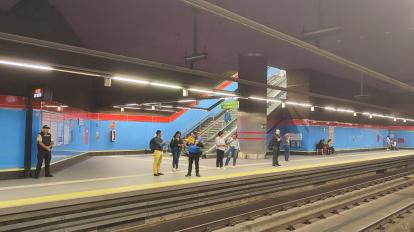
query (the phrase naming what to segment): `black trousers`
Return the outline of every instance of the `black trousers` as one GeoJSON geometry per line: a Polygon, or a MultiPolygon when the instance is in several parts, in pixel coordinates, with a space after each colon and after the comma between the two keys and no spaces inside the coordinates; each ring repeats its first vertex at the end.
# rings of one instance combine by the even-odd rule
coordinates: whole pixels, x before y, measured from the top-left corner
{"type": "Polygon", "coordinates": [[[273,153],[272,151],[273,155],[273,161],[272,165],[275,166],[275,165],[279,165],[278,160],[280,152],[280,149],[278,148],[273,148],[273,153]]]}
{"type": "Polygon", "coordinates": [[[43,162],[44,159],[45,161],[45,175],[49,175],[50,173],[50,172],[51,152],[49,151],[42,150],[38,150],[37,159],[37,163],[35,176],[36,175],[37,177],[40,173],[43,162]]]}
{"type": "Polygon", "coordinates": [[[200,154],[202,153],[189,153],[188,158],[188,175],[191,175],[192,171],[192,167],[194,161],[195,164],[195,168],[196,174],[199,174],[199,164],[200,154]]]}
{"type": "Polygon", "coordinates": [[[224,151],[222,150],[216,149],[217,156],[216,159],[216,167],[223,167],[223,165],[224,151]]]}

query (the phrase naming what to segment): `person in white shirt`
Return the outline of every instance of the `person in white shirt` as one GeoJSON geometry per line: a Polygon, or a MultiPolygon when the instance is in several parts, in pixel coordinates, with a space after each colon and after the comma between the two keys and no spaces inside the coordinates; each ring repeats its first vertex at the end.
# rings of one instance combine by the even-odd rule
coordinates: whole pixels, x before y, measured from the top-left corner
{"type": "Polygon", "coordinates": [[[391,146],[391,140],[390,136],[387,136],[386,138],[386,142],[387,150],[390,150],[391,146]]]}
{"type": "Polygon", "coordinates": [[[215,143],[216,141],[216,154],[217,152],[216,161],[216,167],[219,168],[223,169],[223,163],[224,153],[227,147],[225,140],[223,137],[223,133],[221,130],[218,134],[218,138],[217,136],[215,143]]]}
{"type": "Polygon", "coordinates": [[[240,146],[237,133],[236,133],[232,135],[227,142],[230,148],[229,153],[226,160],[225,165],[226,166],[228,166],[230,159],[233,158],[233,167],[234,169],[236,165],[236,161],[238,157],[238,154],[240,150],[240,146]]]}

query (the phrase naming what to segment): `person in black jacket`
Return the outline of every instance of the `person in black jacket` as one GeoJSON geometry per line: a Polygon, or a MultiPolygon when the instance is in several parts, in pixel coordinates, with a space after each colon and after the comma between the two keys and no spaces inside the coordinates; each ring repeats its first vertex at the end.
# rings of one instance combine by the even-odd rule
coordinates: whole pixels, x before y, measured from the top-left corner
{"type": "Polygon", "coordinates": [[[178,169],[178,165],[181,152],[184,145],[184,142],[182,138],[181,137],[181,132],[179,131],[177,131],[174,135],[170,142],[170,147],[172,152],[173,158],[172,164],[173,166],[173,171],[177,171],[178,169]]]}
{"type": "Polygon", "coordinates": [[[280,166],[279,161],[278,163],[278,158],[280,153],[280,149],[281,139],[280,130],[278,129],[276,129],[275,133],[272,139],[272,147],[273,153],[272,151],[273,157],[273,161],[272,166],[280,166]]]}
{"type": "Polygon", "coordinates": [[[37,137],[37,151],[38,149],[37,158],[37,164],[34,178],[39,178],[39,174],[40,174],[43,161],[44,159],[45,161],[45,177],[53,177],[50,173],[51,151],[54,144],[54,141],[51,134],[49,133],[50,127],[46,125],[45,124],[42,128],[42,132],[39,133],[37,137]]]}

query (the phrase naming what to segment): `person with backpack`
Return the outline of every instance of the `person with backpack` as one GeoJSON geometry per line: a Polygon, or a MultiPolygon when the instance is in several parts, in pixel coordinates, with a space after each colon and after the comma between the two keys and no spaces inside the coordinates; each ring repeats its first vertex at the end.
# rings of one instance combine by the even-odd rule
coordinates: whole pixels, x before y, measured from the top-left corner
{"type": "Polygon", "coordinates": [[[195,132],[191,135],[195,136],[191,139],[187,139],[188,153],[188,171],[186,175],[186,177],[190,177],[192,172],[192,168],[193,162],[195,162],[195,166],[196,176],[200,178],[199,167],[199,162],[200,156],[202,152],[201,150],[204,146],[204,145],[201,138],[199,137],[197,132],[195,132]]]}
{"type": "Polygon", "coordinates": [[[163,147],[165,143],[162,138],[162,132],[161,130],[157,130],[156,132],[156,136],[150,140],[150,148],[153,153],[154,159],[153,166],[153,170],[154,176],[157,176],[164,175],[164,174],[160,172],[160,168],[163,156],[163,147]]]}
{"type": "Polygon", "coordinates": [[[182,138],[181,137],[181,132],[179,131],[177,131],[174,135],[170,142],[170,146],[173,157],[172,166],[173,164],[173,172],[176,171],[178,171],[178,165],[180,156],[182,149],[184,146],[184,142],[182,138]]]}

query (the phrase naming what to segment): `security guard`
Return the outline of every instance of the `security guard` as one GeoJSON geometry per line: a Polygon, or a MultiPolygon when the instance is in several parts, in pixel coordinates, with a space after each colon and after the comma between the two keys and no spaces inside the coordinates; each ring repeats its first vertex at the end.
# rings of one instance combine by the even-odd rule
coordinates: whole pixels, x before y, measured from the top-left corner
{"type": "Polygon", "coordinates": [[[37,165],[35,174],[35,178],[39,178],[39,176],[41,169],[43,161],[44,158],[45,162],[45,177],[53,177],[50,173],[51,152],[54,142],[54,141],[51,134],[49,133],[50,127],[46,125],[45,124],[42,128],[42,132],[39,133],[37,137],[37,147],[38,151],[37,158],[37,165]]]}

